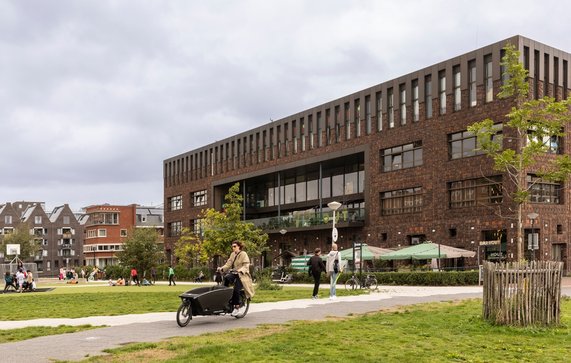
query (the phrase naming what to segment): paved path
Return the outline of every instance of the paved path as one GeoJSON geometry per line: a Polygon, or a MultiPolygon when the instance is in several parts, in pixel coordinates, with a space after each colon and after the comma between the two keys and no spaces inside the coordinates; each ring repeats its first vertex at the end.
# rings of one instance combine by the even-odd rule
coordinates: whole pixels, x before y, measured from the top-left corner
{"type": "MultiPolygon", "coordinates": [[[[84,324],[105,325],[109,327],[75,333],[41,337],[20,342],[0,344],[0,362],[19,363],[51,362],[55,360],[64,360],[75,361],[91,356],[104,354],[103,350],[134,342],[153,342],[176,336],[190,336],[239,328],[248,328],[270,323],[283,323],[294,320],[321,320],[329,316],[344,316],[369,312],[393,307],[427,302],[457,300],[469,298],[478,298],[482,296],[482,288],[475,286],[469,287],[381,287],[380,292],[362,296],[341,297],[335,300],[323,299],[315,300],[305,299],[281,302],[252,304],[246,319],[236,319],[226,316],[195,317],[187,327],[181,328],[176,324],[175,313],[138,314],[112,317],[94,317],[75,319],[40,319],[21,322],[0,322],[0,329],[8,329],[25,326],[56,326],[61,324],[72,325],[84,324]]],[[[571,296],[571,288],[564,288],[564,293],[571,296]]]]}

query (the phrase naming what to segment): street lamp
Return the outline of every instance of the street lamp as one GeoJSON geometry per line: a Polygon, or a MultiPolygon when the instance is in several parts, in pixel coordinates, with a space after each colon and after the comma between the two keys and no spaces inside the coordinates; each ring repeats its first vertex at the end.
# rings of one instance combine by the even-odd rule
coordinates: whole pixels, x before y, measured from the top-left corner
{"type": "Polygon", "coordinates": [[[536,240],[536,236],[534,232],[534,220],[539,216],[536,212],[532,212],[527,215],[527,216],[531,221],[531,235],[529,239],[528,237],[528,249],[531,250],[531,259],[534,260],[535,258],[535,250],[540,248],[539,247],[539,243],[538,238],[536,240]]]}
{"type": "Polygon", "coordinates": [[[336,211],[340,208],[342,204],[338,202],[334,201],[331,202],[327,204],[329,208],[333,211],[332,235],[332,242],[334,243],[337,241],[338,237],[338,232],[335,226],[336,222],[336,211]]]}
{"type": "Polygon", "coordinates": [[[280,265],[283,266],[283,252],[286,252],[285,251],[284,236],[287,232],[287,230],[282,228],[279,232],[282,236],[281,241],[281,245],[284,246],[284,251],[280,248],[279,247],[280,257],[280,265]]]}

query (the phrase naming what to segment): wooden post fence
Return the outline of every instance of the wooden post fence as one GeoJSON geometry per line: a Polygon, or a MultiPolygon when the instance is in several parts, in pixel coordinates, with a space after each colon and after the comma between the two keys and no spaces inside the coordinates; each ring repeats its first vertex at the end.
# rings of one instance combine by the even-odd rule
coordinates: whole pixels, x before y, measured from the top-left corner
{"type": "Polygon", "coordinates": [[[483,271],[483,314],[484,318],[496,324],[526,326],[532,325],[541,326],[558,325],[560,321],[561,283],[563,268],[563,262],[547,261],[539,261],[508,263],[494,263],[485,261],[483,271]]]}

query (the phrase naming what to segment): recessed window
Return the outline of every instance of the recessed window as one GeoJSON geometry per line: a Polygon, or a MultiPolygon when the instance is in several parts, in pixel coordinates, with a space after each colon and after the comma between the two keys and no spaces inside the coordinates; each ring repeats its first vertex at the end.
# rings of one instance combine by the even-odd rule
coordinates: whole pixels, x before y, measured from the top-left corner
{"type": "Polygon", "coordinates": [[[417,141],[417,142],[386,149],[381,151],[381,160],[383,164],[382,168],[384,172],[398,170],[423,165],[423,158],[422,141],[417,141]]]}
{"type": "Polygon", "coordinates": [[[168,204],[169,208],[171,211],[178,210],[182,209],[182,195],[178,195],[176,196],[175,196],[168,198],[168,204]]]}
{"type": "Polygon", "coordinates": [[[107,235],[106,229],[98,229],[98,237],[106,237],[107,235]]]}
{"type": "Polygon", "coordinates": [[[195,192],[191,193],[191,197],[192,201],[194,207],[207,205],[207,191],[205,190],[195,192]]]}
{"type": "Polygon", "coordinates": [[[502,188],[502,176],[492,176],[490,177],[473,179],[451,182],[448,184],[449,204],[450,208],[471,207],[481,205],[486,205],[502,203],[503,199],[502,188]]]}
{"type": "Polygon", "coordinates": [[[123,237],[127,237],[127,230],[125,229],[121,229],[120,232],[120,236],[123,237]]]}
{"type": "Polygon", "coordinates": [[[382,192],[381,195],[381,215],[390,215],[411,213],[422,212],[423,197],[421,187],[416,187],[414,188],[410,188],[392,191],[382,192]]]}

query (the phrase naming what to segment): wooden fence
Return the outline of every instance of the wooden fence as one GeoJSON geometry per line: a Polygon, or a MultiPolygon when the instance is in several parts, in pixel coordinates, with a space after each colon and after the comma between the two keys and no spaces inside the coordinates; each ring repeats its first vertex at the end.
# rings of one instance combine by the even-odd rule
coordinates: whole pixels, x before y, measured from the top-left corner
{"type": "Polygon", "coordinates": [[[545,326],[552,325],[558,325],[560,321],[561,282],[563,267],[563,262],[547,261],[540,261],[509,263],[494,263],[485,261],[483,271],[483,314],[484,318],[497,324],[526,326],[531,325],[545,326]]]}

